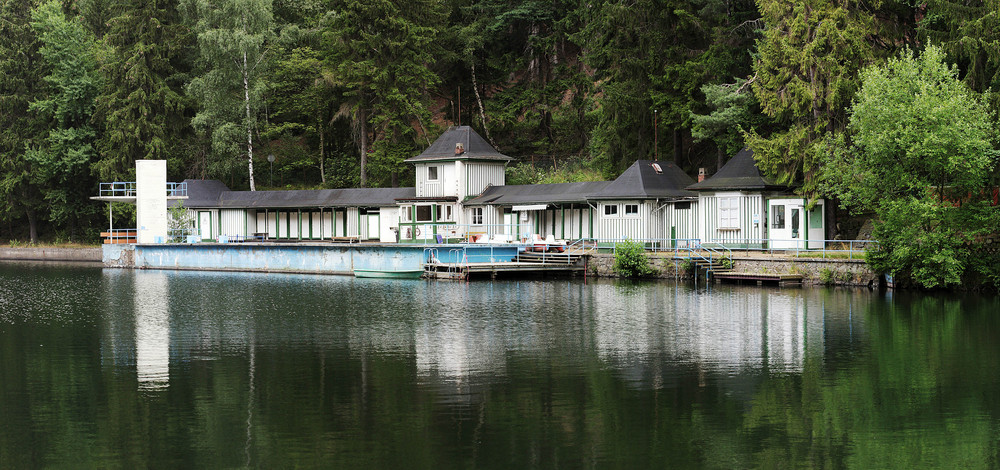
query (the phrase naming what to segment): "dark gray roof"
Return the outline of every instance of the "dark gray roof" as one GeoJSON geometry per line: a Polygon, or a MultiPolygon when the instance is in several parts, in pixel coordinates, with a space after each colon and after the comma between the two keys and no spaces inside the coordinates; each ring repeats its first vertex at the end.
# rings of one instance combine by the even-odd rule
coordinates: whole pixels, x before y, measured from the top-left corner
{"type": "Polygon", "coordinates": [[[490,186],[481,195],[465,202],[466,205],[482,205],[486,204],[505,205],[529,204],[568,203],[585,203],[590,195],[601,191],[610,183],[605,181],[599,182],[588,182],[524,185],[490,186]]]}
{"type": "Polygon", "coordinates": [[[415,188],[363,188],[308,190],[252,191],[230,191],[221,182],[213,180],[187,180],[189,198],[185,203],[185,207],[196,208],[294,208],[317,207],[355,207],[392,206],[396,204],[396,199],[415,197],[415,188]]]}
{"type": "Polygon", "coordinates": [[[757,166],[751,150],[745,147],[739,152],[714,175],[699,183],[694,184],[688,187],[689,190],[699,191],[718,190],[784,190],[788,188],[762,176],[757,166]]]}
{"type": "Polygon", "coordinates": [[[494,160],[506,162],[512,160],[508,156],[501,154],[468,126],[450,127],[423,152],[417,156],[404,160],[408,162],[415,162],[449,160],[494,160]],[[463,145],[466,152],[456,155],[455,150],[458,143],[463,145]]]}
{"type": "MultiPolygon", "coordinates": [[[[190,208],[213,208],[218,206],[219,197],[222,192],[229,192],[229,188],[223,183],[217,180],[205,180],[187,179],[183,182],[187,184],[187,189],[188,199],[183,200],[183,206],[190,208]]],[[[174,201],[170,201],[170,206],[175,205],[174,201]]]]}
{"type": "Polygon", "coordinates": [[[696,197],[697,193],[685,189],[696,181],[676,165],[670,162],[655,162],[647,160],[638,160],[630,167],[601,191],[590,195],[590,199],[647,199],[696,197]],[[658,165],[661,171],[657,172],[654,164],[658,165]]]}

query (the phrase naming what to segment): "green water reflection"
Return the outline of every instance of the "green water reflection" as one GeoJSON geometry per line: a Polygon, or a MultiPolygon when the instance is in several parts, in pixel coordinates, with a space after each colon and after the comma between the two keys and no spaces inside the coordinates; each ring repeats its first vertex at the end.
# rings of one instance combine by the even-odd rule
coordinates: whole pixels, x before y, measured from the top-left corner
{"type": "Polygon", "coordinates": [[[995,297],[935,297],[824,289],[693,288],[659,283],[639,285],[571,280],[479,283],[374,280],[319,276],[105,270],[83,267],[0,264],[0,468],[81,467],[565,468],[764,467],[997,467],[1000,397],[1000,305],[995,297]]]}

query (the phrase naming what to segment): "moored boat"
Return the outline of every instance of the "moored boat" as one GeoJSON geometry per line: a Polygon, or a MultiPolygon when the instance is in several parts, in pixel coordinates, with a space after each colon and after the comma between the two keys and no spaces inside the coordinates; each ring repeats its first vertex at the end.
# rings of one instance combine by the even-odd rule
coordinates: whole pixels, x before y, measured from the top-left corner
{"type": "Polygon", "coordinates": [[[390,270],[368,269],[355,269],[353,270],[355,277],[364,278],[402,279],[418,279],[423,275],[423,270],[390,270]]]}

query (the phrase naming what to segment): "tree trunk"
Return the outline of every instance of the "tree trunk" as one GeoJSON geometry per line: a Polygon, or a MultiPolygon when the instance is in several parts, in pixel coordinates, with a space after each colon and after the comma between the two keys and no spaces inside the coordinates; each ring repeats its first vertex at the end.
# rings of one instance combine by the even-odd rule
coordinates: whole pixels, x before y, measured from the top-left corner
{"type": "Polygon", "coordinates": [[[248,168],[250,191],[255,191],[255,187],[253,165],[252,128],[251,121],[251,116],[249,90],[249,68],[246,51],[243,54],[243,78],[245,105],[247,135],[248,137],[248,168]]]}
{"type": "Polygon", "coordinates": [[[491,137],[485,120],[485,114],[483,105],[476,81],[476,75],[475,66],[474,62],[471,66],[472,79],[472,83],[479,109],[483,129],[488,142],[495,148],[496,146],[491,137]]]}
{"type": "Polygon", "coordinates": [[[321,183],[324,184],[326,183],[325,174],[325,137],[323,127],[323,121],[321,118],[319,121],[318,131],[320,140],[319,151],[319,164],[321,176],[321,183]]]}
{"type": "Polygon", "coordinates": [[[838,203],[833,197],[829,198],[826,198],[824,202],[824,208],[826,220],[826,232],[825,236],[827,240],[855,238],[853,234],[849,235],[841,232],[838,226],[837,214],[837,210],[836,210],[838,203]]]}
{"type": "Polygon", "coordinates": [[[683,151],[682,133],[680,129],[675,129],[673,132],[674,148],[673,163],[676,165],[680,165],[680,162],[683,151]]]}
{"type": "Polygon", "coordinates": [[[31,244],[38,244],[37,227],[37,219],[36,214],[34,210],[30,208],[26,208],[25,211],[29,224],[29,236],[31,244]]]}
{"type": "Polygon", "coordinates": [[[367,116],[363,109],[359,109],[358,116],[360,131],[359,129],[360,149],[361,156],[360,163],[360,187],[366,187],[367,179],[366,167],[367,165],[367,116]]]}

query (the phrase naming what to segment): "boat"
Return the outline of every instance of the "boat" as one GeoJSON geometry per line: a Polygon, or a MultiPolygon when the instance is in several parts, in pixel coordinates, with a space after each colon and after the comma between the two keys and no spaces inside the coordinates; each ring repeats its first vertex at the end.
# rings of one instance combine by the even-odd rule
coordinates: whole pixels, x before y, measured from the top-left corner
{"type": "Polygon", "coordinates": [[[402,279],[420,279],[424,271],[422,269],[412,270],[396,270],[374,269],[355,269],[353,270],[355,277],[362,278],[402,279]]]}

